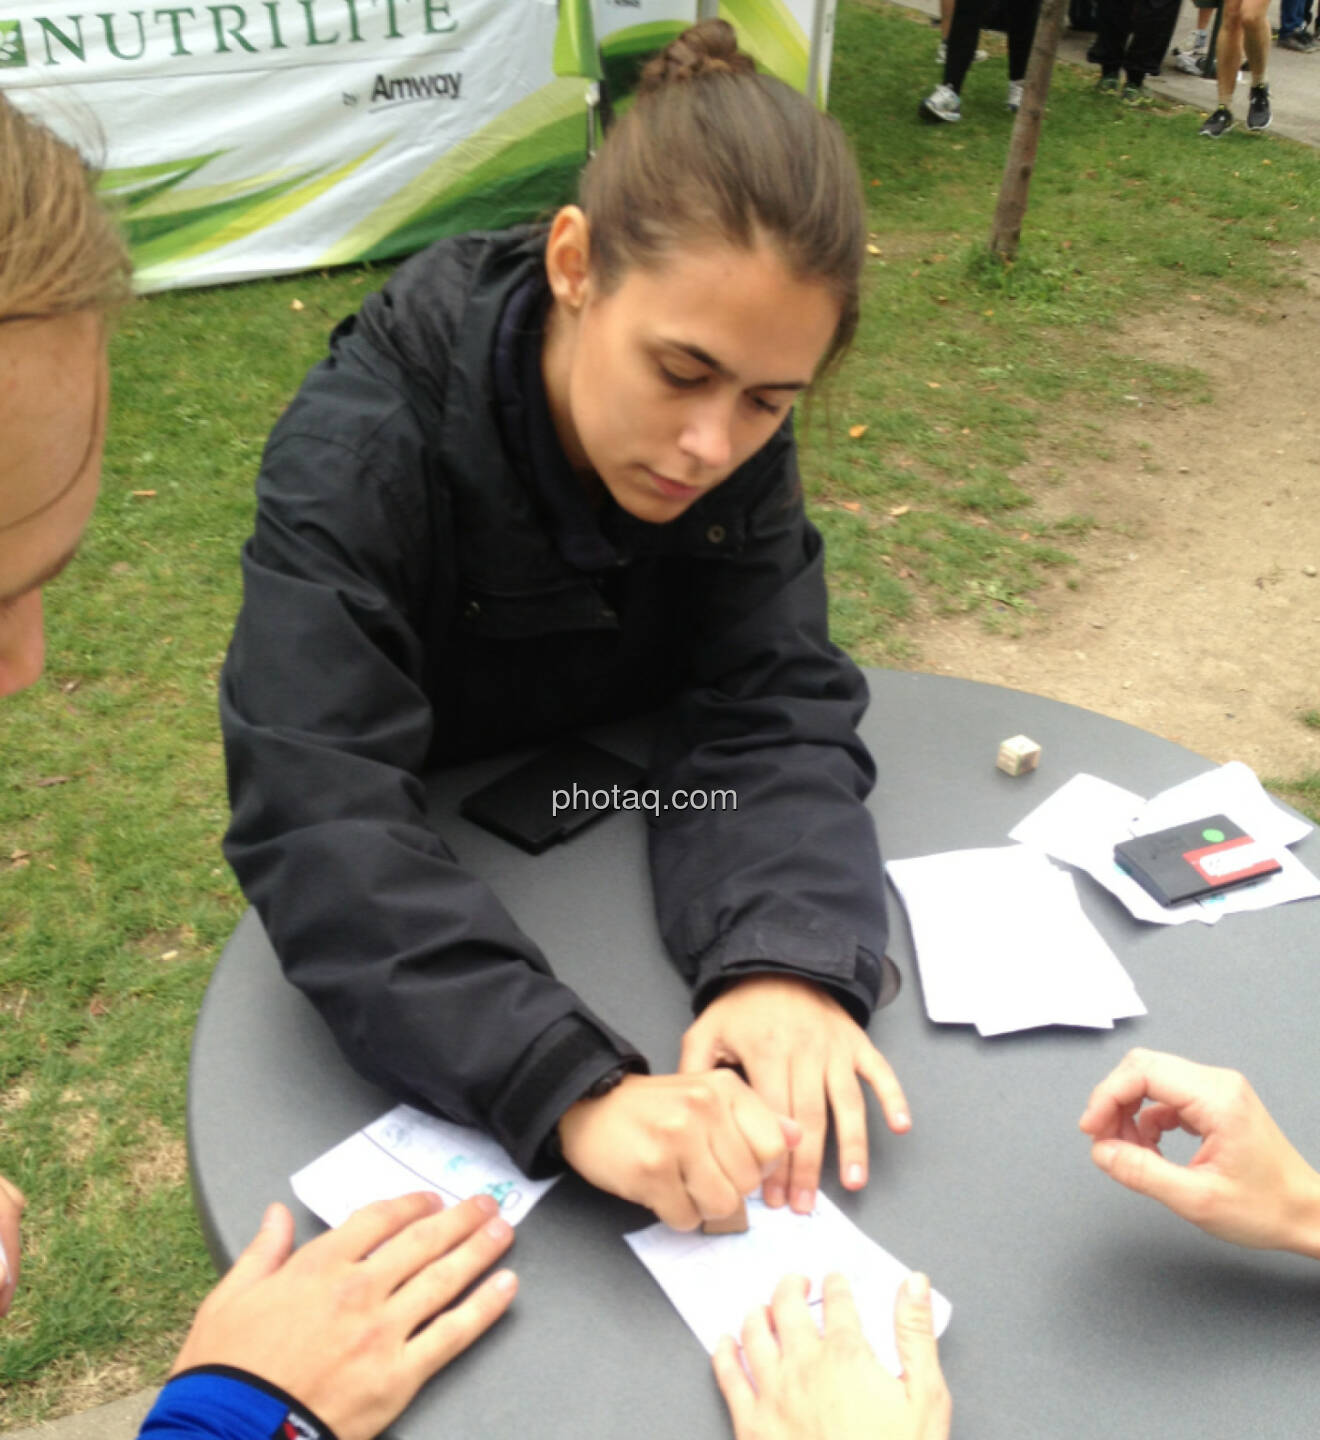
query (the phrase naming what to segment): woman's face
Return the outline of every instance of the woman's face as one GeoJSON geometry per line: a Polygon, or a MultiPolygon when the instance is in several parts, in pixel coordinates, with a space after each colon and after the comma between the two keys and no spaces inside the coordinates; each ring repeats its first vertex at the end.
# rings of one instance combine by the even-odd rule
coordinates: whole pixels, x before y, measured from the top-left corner
{"type": "Polygon", "coordinates": [[[837,328],[840,305],[823,282],[797,280],[770,246],[743,250],[716,241],[674,255],[658,268],[631,268],[612,292],[602,294],[589,275],[585,218],[570,206],[555,221],[547,252],[547,265],[555,300],[542,363],[557,433],[573,465],[594,472],[623,510],[653,524],[673,520],[758,451],[771,438],[798,394],[809,384],[837,328]]]}
{"type": "Polygon", "coordinates": [[[93,508],[98,490],[108,399],[108,381],[103,324],[98,315],[83,313],[55,318],[11,321],[0,325],[0,697],[20,690],[39,678],[44,660],[41,590],[71,560],[93,508]]]}

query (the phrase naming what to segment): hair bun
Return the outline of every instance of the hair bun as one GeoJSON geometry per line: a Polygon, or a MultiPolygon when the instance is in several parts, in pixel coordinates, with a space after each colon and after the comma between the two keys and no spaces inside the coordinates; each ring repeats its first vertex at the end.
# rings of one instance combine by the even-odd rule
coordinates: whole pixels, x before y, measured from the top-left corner
{"type": "Polygon", "coordinates": [[[728,21],[713,19],[698,23],[684,31],[662,51],[647,62],[641,73],[639,91],[643,95],[651,93],[665,85],[690,81],[713,74],[752,74],[757,69],[751,56],[739,50],[736,33],[728,21]]]}

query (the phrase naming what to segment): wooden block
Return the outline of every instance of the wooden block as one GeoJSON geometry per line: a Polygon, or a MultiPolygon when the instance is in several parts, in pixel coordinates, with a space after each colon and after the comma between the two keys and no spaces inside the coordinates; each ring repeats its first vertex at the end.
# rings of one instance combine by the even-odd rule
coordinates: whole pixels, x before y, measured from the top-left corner
{"type": "Polygon", "coordinates": [[[1018,776],[1033,770],[1037,767],[1041,754],[1041,746],[1024,735],[1018,735],[1003,741],[999,748],[996,764],[998,769],[1011,776],[1018,776]]]}
{"type": "Polygon", "coordinates": [[[748,1230],[749,1226],[745,1202],[740,1202],[736,1211],[723,1219],[703,1221],[701,1228],[704,1234],[717,1235],[743,1233],[748,1230]]]}

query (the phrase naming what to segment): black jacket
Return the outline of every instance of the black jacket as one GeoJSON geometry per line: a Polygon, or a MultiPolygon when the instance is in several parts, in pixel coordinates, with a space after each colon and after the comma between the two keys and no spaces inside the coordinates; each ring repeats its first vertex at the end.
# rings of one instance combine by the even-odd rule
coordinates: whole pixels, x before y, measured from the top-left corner
{"type": "Polygon", "coordinates": [[[667,526],[645,525],[607,501],[598,522],[608,542],[596,570],[571,564],[527,473],[563,455],[519,456],[518,420],[497,404],[492,365],[504,305],[543,273],[543,235],[527,230],[443,240],[413,258],[332,335],[330,350],[271,433],[259,478],[256,528],[243,553],[244,601],[222,677],[220,702],[233,815],[225,851],[289,975],[315,1002],[360,1073],[457,1121],[485,1126],[530,1173],[553,1163],[545,1143],[561,1113],[618,1062],[646,1063],[554,977],[536,945],[426,824],[422,772],[673,701],[647,783],[665,790],[736,789],[737,811],[673,811],[651,822],[651,862],[661,933],[702,1007],[731,976],[780,971],[818,980],[864,1025],[876,1001],[886,932],[878,849],[864,804],[875,771],[856,730],[868,697],[860,671],[828,641],[821,538],[805,518],[790,424],[712,493],[667,526]]]}

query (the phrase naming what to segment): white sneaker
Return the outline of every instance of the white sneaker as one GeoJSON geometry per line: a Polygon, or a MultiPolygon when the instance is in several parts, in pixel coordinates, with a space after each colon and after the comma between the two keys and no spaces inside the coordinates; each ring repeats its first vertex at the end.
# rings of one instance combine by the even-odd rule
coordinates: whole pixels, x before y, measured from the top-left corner
{"type": "Polygon", "coordinates": [[[919,108],[919,118],[931,123],[956,122],[961,118],[960,96],[947,84],[939,84],[921,104],[919,108]]]}
{"type": "Polygon", "coordinates": [[[1016,82],[1008,81],[1005,105],[1008,110],[1015,113],[1019,110],[1022,102],[1024,86],[1023,82],[1016,82]]]}

